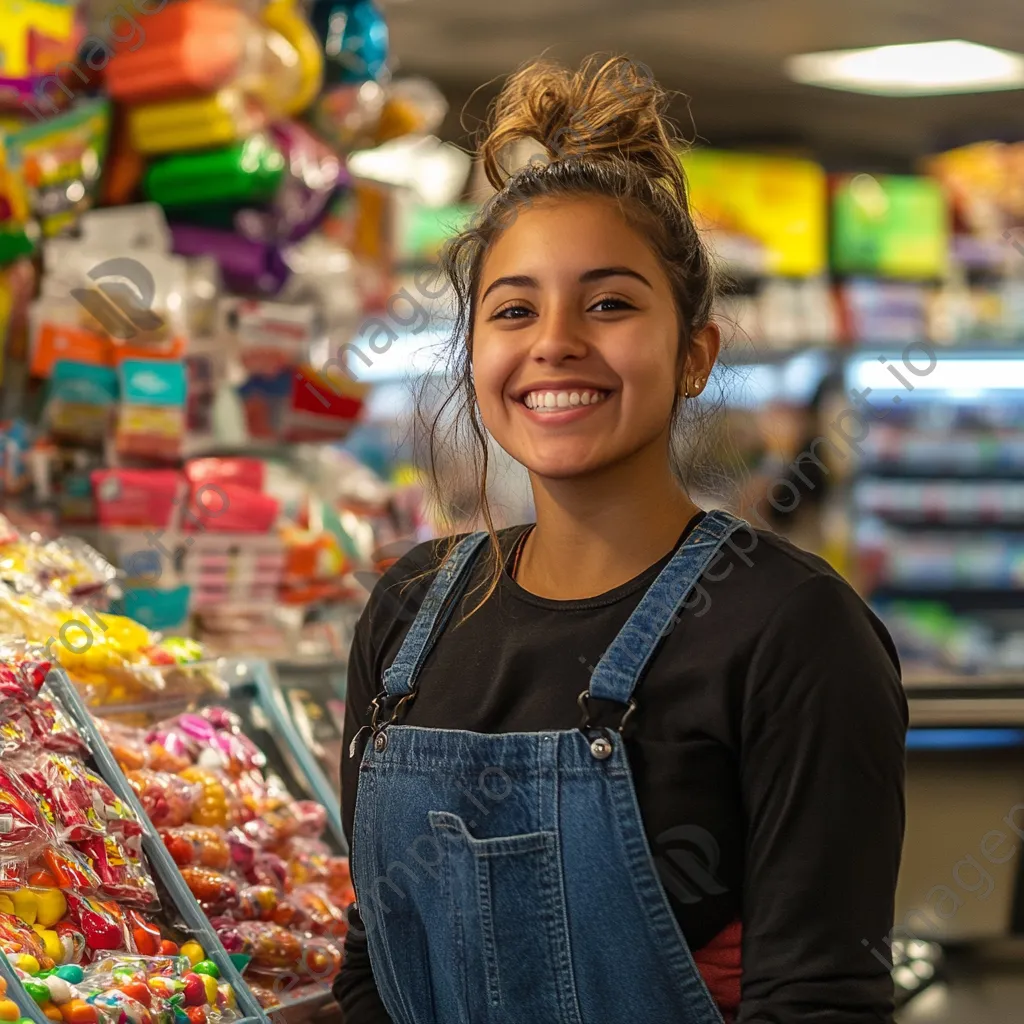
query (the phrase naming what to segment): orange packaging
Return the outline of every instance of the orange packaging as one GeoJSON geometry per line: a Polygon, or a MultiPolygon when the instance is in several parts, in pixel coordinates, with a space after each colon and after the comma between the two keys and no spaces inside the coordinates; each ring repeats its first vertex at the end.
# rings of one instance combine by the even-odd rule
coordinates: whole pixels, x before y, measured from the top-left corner
{"type": "Polygon", "coordinates": [[[96,366],[110,366],[112,359],[112,343],[107,336],[74,325],[44,322],[39,326],[31,352],[30,371],[31,376],[45,378],[51,375],[54,364],[59,360],[69,360],[96,366]]]}
{"type": "Polygon", "coordinates": [[[216,91],[233,79],[244,59],[247,34],[251,34],[252,20],[241,10],[220,2],[188,2],[171,4],[146,19],[147,44],[133,51],[125,50],[115,55],[106,69],[106,85],[111,96],[120,101],[136,104],[202,95],[216,91]]]}

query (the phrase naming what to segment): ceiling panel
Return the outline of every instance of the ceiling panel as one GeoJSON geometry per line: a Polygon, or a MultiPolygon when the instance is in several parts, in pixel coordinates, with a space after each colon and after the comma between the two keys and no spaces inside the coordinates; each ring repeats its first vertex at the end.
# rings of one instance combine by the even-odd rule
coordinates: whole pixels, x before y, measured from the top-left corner
{"type": "MultiPolygon", "coordinates": [[[[856,4],[824,0],[630,0],[518,0],[513,4],[485,7],[476,0],[392,0],[387,9],[397,67],[403,73],[423,73],[440,83],[454,105],[444,134],[465,141],[459,117],[464,105],[468,124],[476,124],[503,77],[522,63],[543,53],[575,65],[588,52],[624,52],[648,63],[667,88],[685,92],[700,136],[719,144],[777,139],[837,159],[888,159],[898,163],[934,146],[987,136],[1024,137],[1024,93],[892,100],[846,94],[788,83],[781,68],[785,55],[812,50],[960,37],[1024,52],[1024,25],[1020,0],[860,0],[856,4]]],[[[686,120],[687,107],[679,100],[672,111],[678,120],[686,120]]]]}

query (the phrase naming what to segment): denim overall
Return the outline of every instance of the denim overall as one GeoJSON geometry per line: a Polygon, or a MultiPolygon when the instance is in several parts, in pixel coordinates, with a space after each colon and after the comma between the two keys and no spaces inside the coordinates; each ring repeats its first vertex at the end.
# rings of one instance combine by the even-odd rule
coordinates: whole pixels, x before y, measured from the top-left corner
{"type": "MultiPolygon", "coordinates": [[[[373,705],[374,727],[360,766],[352,855],[353,879],[378,991],[394,1024],[720,1024],[722,1018],[698,972],[656,872],[645,835],[621,732],[589,725],[588,701],[599,698],[621,704],[623,724],[635,707],[633,695],[640,676],[698,580],[741,520],[716,510],[703,518],[652,584],[593,672],[589,689],[578,697],[584,721],[571,731],[489,734],[392,724],[416,691],[417,674],[466,586],[473,559],[488,537],[484,532],[465,537],[435,579],[373,705]]],[[[472,680],[465,680],[466,700],[473,700],[472,680]]]]}

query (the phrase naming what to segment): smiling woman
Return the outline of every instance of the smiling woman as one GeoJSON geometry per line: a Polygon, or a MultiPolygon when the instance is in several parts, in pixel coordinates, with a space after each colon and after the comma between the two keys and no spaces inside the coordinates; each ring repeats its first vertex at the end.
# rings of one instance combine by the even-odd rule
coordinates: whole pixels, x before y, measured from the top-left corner
{"type": "Polygon", "coordinates": [[[625,58],[570,72],[542,62],[512,76],[480,153],[496,194],[444,255],[458,305],[450,352],[451,391],[432,422],[432,441],[453,406],[481,453],[478,504],[488,529],[414,547],[378,582],[357,627],[349,664],[343,799],[357,901],[336,991],[349,1024],[709,1024],[784,1021],[788,1024],[879,1024],[892,1019],[892,979],[862,940],[890,929],[903,823],[903,765],[906,710],[893,643],[876,617],[826,563],[724,512],[699,510],[678,479],[672,438],[690,398],[703,391],[719,351],[714,270],[689,213],[685,179],[661,114],[663,94],[625,58]],[[495,531],[487,502],[487,441],[492,440],[529,474],[537,522],[495,531]],[[508,175],[501,168],[505,148],[528,137],[544,145],[549,157],[508,175]],[[500,799],[480,785],[484,778],[501,781],[500,799]]]}

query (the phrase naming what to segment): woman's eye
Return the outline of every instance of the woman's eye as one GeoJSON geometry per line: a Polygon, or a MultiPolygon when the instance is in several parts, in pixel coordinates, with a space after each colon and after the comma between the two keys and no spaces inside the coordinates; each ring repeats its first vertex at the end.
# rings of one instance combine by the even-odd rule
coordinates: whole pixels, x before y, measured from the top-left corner
{"type": "Polygon", "coordinates": [[[532,315],[532,311],[527,307],[520,305],[509,305],[501,308],[491,315],[490,320],[503,319],[520,319],[526,316],[532,315]]]}
{"type": "Polygon", "coordinates": [[[626,300],[619,298],[611,297],[607,297],[599,300],[590,307],[587,312],[608,312],[635,309],[636,307],[626,300]]]}

